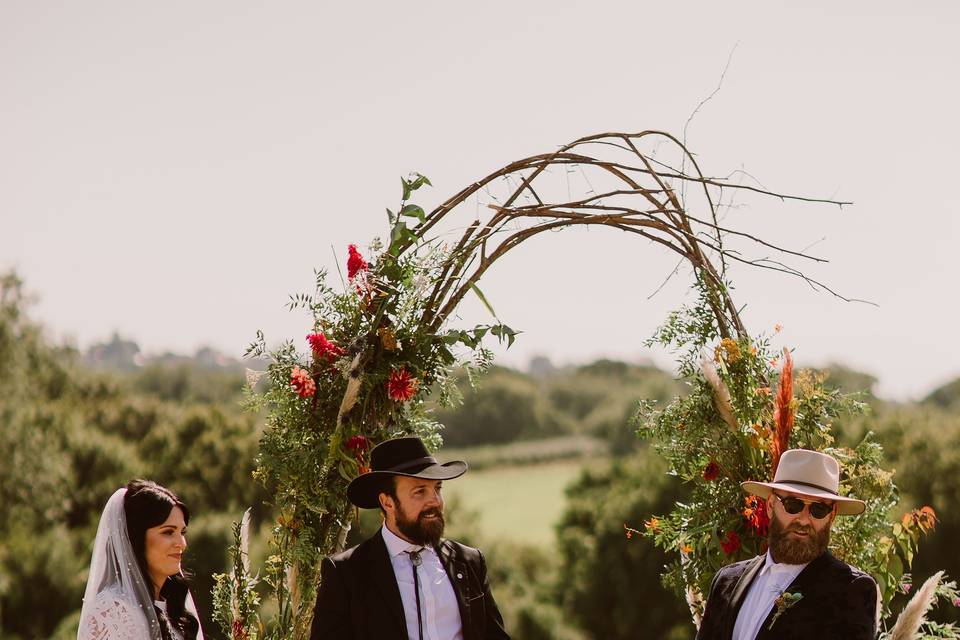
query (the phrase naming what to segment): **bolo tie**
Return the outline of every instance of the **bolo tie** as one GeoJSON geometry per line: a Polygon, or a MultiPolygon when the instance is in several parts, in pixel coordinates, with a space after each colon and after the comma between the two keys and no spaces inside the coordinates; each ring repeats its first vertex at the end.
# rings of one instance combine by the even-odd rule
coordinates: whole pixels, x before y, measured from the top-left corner
{"type": "Polygon", "coordinates": [[[419,640],[423,640],[424,636],[423,631],[423,626],[421,609],[419,581],[417,568],[422,564],[421,552],[422,548],[416,550],[407,552],[410,556],[412,564],[416,604],[419,635],[419,640]]]}

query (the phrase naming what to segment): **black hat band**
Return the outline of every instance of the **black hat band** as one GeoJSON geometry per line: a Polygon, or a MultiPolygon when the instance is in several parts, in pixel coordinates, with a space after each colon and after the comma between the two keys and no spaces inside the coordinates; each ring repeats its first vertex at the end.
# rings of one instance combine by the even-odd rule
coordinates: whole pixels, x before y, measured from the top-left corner
{"type": "Polygon", "coordinates": [[[419,466],[428,465],[433,465],[437,464],[436,458],[432,456],[427,456],[408,461],[404,463],[390,468],[376,471],[391,472],[404,472],[419,466]]]}

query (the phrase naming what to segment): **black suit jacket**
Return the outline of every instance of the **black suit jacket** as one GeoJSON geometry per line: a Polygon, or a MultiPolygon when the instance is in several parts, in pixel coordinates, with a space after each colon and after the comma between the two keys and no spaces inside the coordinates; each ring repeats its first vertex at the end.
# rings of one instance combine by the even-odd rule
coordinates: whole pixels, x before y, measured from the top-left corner
{"type": "MultiPolygon", "coordinates": [[[[834,558],[828,551],[806,566],[786,590],[792,593],[801,593],[803,597],[779,616],[772,629],[769,628],[777,606],[772,608],[756,636],[756,640],[797,640],[814,638],[818,640],[874,640],[876,633],[877,586],[872,577],[834,558]]],[[[752,582],[763,566],[765,556],[761,556],[723,567],[714,578],[706,604],[706,611],[696,640],[731,640],[737,617],[752,582]]]]}
{"type": "MultiPolygon", "coordinates": [[[[353,548],[323,560],[321,567],[321,580],[312,625],[311,640],[407,640],[406,622],[399,588],[382,534],[379,530],[374,536],[353,548]]],[[[459,607],[464,640],[509,640],[500,613],[491,593],[487,579],[484,558],[479,550],[448,540],[442,540],[437,549],[438,554],[454,589],[459,607]]]]}

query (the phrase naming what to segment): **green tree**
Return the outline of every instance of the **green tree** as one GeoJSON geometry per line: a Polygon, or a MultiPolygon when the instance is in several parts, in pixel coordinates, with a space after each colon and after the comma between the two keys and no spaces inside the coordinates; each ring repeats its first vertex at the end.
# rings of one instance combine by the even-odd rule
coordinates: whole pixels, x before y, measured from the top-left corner
{"type": "Polygon", "coordinates": [[[694,631],[689,613],[680,605],[675,596],[661,585],[658,577],[668,559],[651,541],[625,535],[625,524],[636,525],[656,513],[665,512],[684,497],[684,489],[676,479],[667,476],[664,462],[642,450],[631,457],[615,461],[603,471],[585,471],[580,480],[567,490],[568,507],[557,527],[560,562],[557,587],[560,604],[590,638],[613,640],[638,637],[638,629],[645,638],[691,638],[694,631]]]}

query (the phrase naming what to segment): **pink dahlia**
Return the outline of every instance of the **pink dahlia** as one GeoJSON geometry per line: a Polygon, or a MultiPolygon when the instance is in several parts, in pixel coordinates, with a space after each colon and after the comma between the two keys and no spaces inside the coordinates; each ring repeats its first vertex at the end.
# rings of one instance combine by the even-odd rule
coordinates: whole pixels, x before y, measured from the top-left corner
{"type": "Polygon", "coordinates": [[[314,396],[316,389],[316,385],[309,372],[297,366],[294,366],[291,373],[291,385],[293,389],[300,397],[307,398],[314,396]]]}

